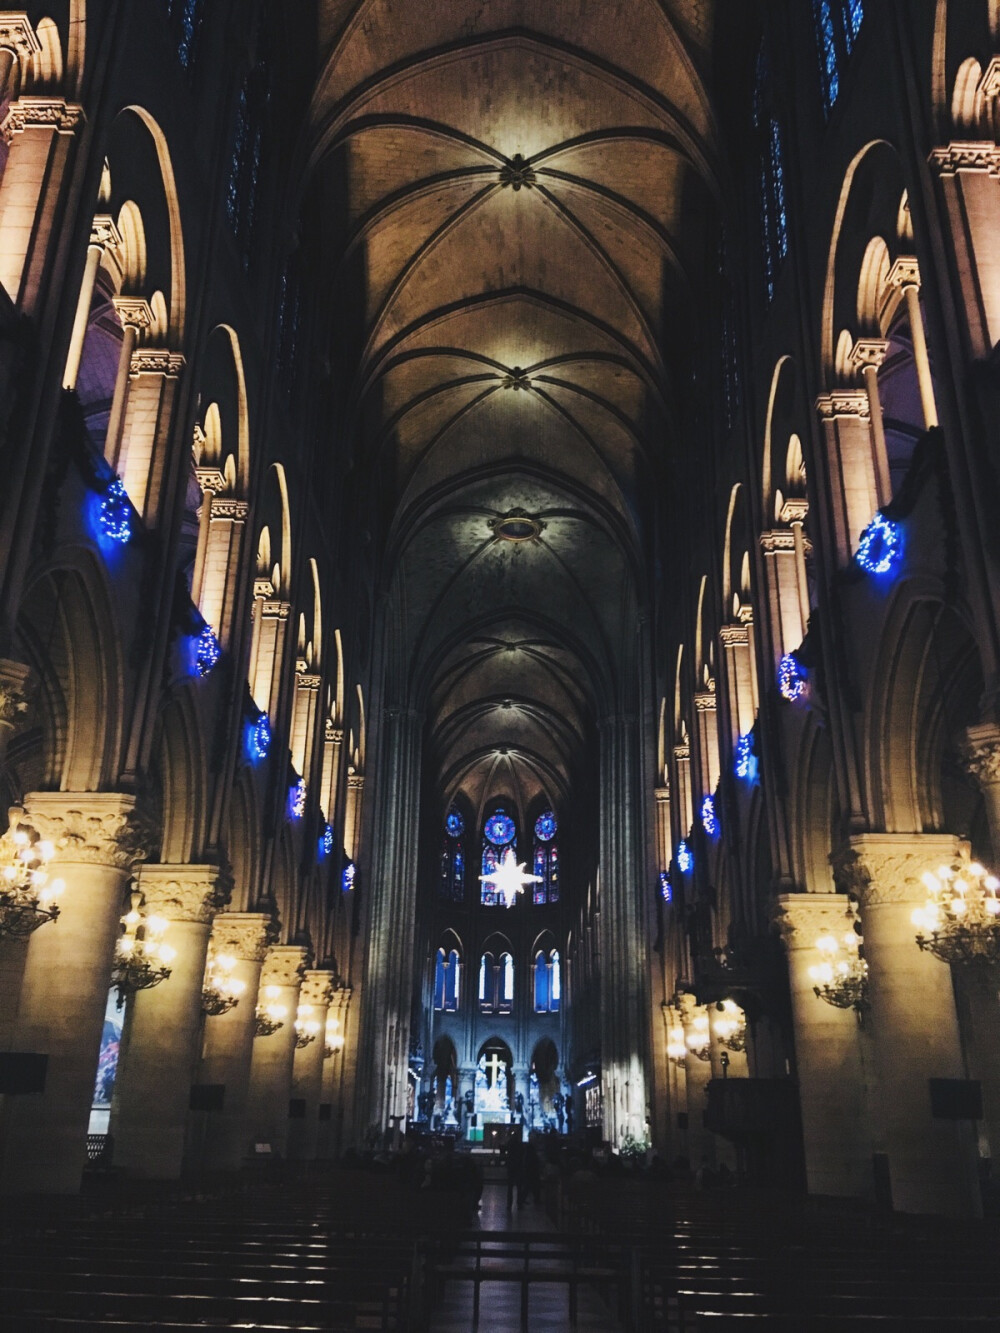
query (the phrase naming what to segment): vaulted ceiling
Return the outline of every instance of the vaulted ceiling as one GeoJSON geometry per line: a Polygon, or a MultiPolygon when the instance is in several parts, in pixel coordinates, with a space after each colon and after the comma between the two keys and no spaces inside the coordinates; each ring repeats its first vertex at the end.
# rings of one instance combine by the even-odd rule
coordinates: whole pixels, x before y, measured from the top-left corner
{"type": "Polygon", "coordinates": [[[557,804],[569,791],[600,712],[622,705],[635,665],[636,626],[651,560],[650,524],[669,488],[671,450],[676,448],[677,369],[715,232],[714,128],[710,100],[699,71],[707,67],[713,3],[703,0],[325,0],[321,24],[327,56],[312,105],[311,176],[330,201],[335,335],[353,376],[349,413],[357,466],[371,479],[381,520],[382,577],[394,610],[394,691],[427,712],[443,800],[462,789],[474,806],[501,792],[526,805],[541,791],[557,804]]]}

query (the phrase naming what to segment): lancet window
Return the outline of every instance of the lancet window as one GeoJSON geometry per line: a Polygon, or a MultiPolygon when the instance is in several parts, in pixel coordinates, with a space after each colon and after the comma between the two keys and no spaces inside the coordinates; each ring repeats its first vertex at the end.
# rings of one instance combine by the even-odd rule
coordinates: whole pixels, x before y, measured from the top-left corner
{"type": "Polygon", "coordinates": [[[440,896],[443,900],[458,903],[464,901],[465,879],[465,866],[463,837],[465,830],[464,820],[459,810],[452,806],[445,820],[439,887],[440,896]]]}
{"type": "MultiPolygon", "coordinates": [[[[517,843],[515,822],[503,808],[498,807],[485,819],[483,827],[482,862],[482,876],[493,875],[509,848],[516,856],[517,843]]],[[[481,903],[485,906],[503,905],[503,899],[494,882],[483,882],[481,889],[481,903]]]]}
{"type": "Polygon", "coordinates": [[[864,16],[864,0],[813,0],[813,14],[819,60],[822,91],[825,113],[829,115],[839,96],[842,76],[852,53],[864,16]]]}
{"type": "Polygon", "coordinates": [[[226,198],[226,211],[238,245],[242,265],[245,272],[249,271],[252,258],[265,129],[270,99],[270,82],[268,66],[260,61],[245,77],[240,91],[233,137],[231,163],[226,198]]]}
{"type": "Polygon", "coordinates": [[[177,53],[182,66],[186,71],[190,68],[193,61],[206,5],[205,0],[166,0],[167,15],[175,36],[177,53]]]}
{"type": "Polygon", "coordinates": [[[488,950],[481,956],[479,982],[479,1002],[481,1013],[507,1014],[512,1012],[514,995],[514,961],[511,953],[505,950],[498,955],[488,950]]]}
{"type": "Polygon", "coordinates": [[[434,995],[434,1007],[436,1011],[455,1012],[459,1009],[461,989],[461,959],[457,948],[446,949],[442,947],[437,950],[434,995]]]}
{"type": "Polygon", "coordinates": [[[548,953],[544,950],[540,950],[536,953],[534,965],[534,1010],[539,1013],[555,1013],[559,1011],[561,999],[561,962],[559,953],[555,948],[548,953]]]}
{"type": "Polygon", "coordinates": [[[558,827],[555,815],[550,809],[537,817],[534,828],[535,841],[534,850],[533,873],[540,878],[533,886],[533,900],[536,906],[559,902],[559,855],[556,835],[558,827]]]}
{"type": "Polygon", "coordinates": [[[773,103],[773,86],[766,44],[762,42],[758,55],[752,113],[752,119],[757,141],[758,202],[767,296],[769,301],[773,298],[777,275],[788,249],[788,224],[784,172],[784,150],[781,128],[773,103]]]}

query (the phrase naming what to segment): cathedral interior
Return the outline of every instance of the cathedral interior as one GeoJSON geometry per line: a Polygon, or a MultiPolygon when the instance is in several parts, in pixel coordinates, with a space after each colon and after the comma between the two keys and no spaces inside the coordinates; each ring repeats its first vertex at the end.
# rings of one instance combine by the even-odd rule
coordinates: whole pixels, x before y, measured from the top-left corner
{"type": "MultiPolygon", "coordinates": [[[[0,902],[0,1192],[21,1217],[78,1217],[95,1190],[174,1200],[198,1182],[297,1181],[337,1215],[340,1164],[426,1151],[488,1166],[514,1133],[634,1176],[656,1170],[702,1207],[705,1178],[732,1181],[732,1218],[753,1194],[903,1228],[943,1217],[974,1251],[1000,1206],[1000,769],[1000,375],[1000,3],[984,0],[27,0],[0,15],[0,902]]],[[[0,1320],[5,1329],[106,1326],[28,1304],[0,1320]]],[[[991,1306],[927,1328],[997,1327],[1000,1289],[991,1306]]],[[[424,1327],[415,1312],[383,1327],[424,1327]]]]}

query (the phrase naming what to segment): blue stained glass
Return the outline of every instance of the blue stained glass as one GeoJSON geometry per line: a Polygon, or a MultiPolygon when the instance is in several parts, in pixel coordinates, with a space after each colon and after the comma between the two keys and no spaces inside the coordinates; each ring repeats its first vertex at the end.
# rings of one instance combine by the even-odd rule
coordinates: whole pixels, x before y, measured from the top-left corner
{"type": "Polygon", "coordinates": [[[190,66],[198,33],[202,19],[202,6],[203,0],[184,0],[180,15],[181,32],[178,44],[178,57],[183,68],[187,70],[190,66]]]}
{"type": "Polygon", "coordinates": [[[864,16],[864,5],[863,0],[848,0],[845,29],[848,53],[853,49],[853,45],[861,26],[864,16]]]}
{"type": "Polygon", "coordinates": [[[452,807],[448,814],[445,823],[446,830],[449,836],[453,838],[458,838],[464,833],[464,821],[459,811],[452,807]]]}
{"type": "Polygon", "coordinates": [[[505,846],[513,841],[516,831],[513,821],[503,810],[498,810],[489,817],[484,826],[484,837],[495,846],[505,846]]]}
{"type": "Polygon", "coordinates": [[[814,0],[814,18],[820,55],[820,64],[825,106],[827,115],[839,96],[839,75],[833,19],[829,0],[814,0]]]}
{"type": "Polygon", "coordinates": [[[544,905],[547,900],[546,874],[548,863],[547,849],[542,845],[536,845],[535,852],[533,873],[540,877],[540,882],[533,884],[533,900],[536,905],[544,905]]]}
{"type": "Polygon", "coordinates": [[[535,835],[540,841],[548,842],[555,836],[557,829],[557,822],[554,813],[550,810],[540,815],[535,824],[535,835]]]}
{"type": "MultiPolygon", "coordinates": [[[[495,847],[486,844],[483,851],[482,864],[482,874],[486,876],[492,874],[496,869],[499,863],[499,857],[495,847]]],[[[485,906],[492,906],[499,904],[500,898],[493,882],[481,882],[481,904],[485,906]]]]}
{"type": "Polygon", "coordinates": [[[787,255],[788,243],[788,225],[785,199],[783,153],[780,128],[777,119],[772,118],[771,127],[771,141],[770,146],[775,209],[776,213],[776,238],[778,255],[781,260],[787,255]]]}

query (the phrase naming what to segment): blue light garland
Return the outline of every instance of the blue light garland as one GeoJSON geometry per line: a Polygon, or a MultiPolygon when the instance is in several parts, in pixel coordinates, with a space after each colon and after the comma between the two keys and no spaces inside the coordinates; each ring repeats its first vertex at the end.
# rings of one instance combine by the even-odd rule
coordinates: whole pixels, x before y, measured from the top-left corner
{"type": "Polygon", "coordinates": [[[353,889],[356,877],[356,867],[353,861],[348,861],[343,870],[342,875],[342,891],[346,893],[353,889]]]}
{"type": "Polygon", "coordinates": [[[808,679],[806,670],[793,654],[786,654],[780,661],[777,672],[777,683],[780,694],[787,701],[794,702],[804,693],[808,679]]]}
{"type": "Polygon", "coordinates": [[[710,795],[706,795],[701,803],[700,814],[702,825],[707,835],[713,839],[719,836],[720,830],[720,823],[716,812],[714,798],[710,795]]]}
{"type": "Polygon", "coordinates": [[[878,512],[862,532],[855,558],[860,568],[869,574],[881,576],[894,572],[902,558],[903,550],[903,531],[899,524],[878,512]]]}
{"type": "Polygon", "coordinates": [[[307,798],[307,788],[305,779],[300,777],[289,789],[288,802],[288,810],[289,818],[296,820],[301,819],[305,813],[307,798]]]}
{"type": "Polygon", "coordinates": [[[667,871],[660,871],[658,878],[660,894],[663,901],[667,903],[672,902],[672,887],[669,875],[667,871]]]}
{"type": "Polygon", "coordinates": [[[200,677],[206,677],[219,662],[221,654],[221,646],[218,639],[211,626],[206,625],[195,640],[195,670],[200,677]]]}
{"type": "Polygon", "coordinates": [[[734,753],[734,773],[737,778],[745,780],[752,779],[755,759],[754,748],[754,738],[752,732],[748,732],[741,735],[737,742],[734,753]]]}
{"type": "Polygon", "coordinates": [[[687,874],[692,871],[694,864],[694,857],[692,852],[686,841],[682,840],[678,844],[675,855],[676,863],[682,874],[687,874]]]}
{"type": "Polygon", "coordinates": [[[256,761],[265,759],[269,751],[272,737],[270,723],[267,713],[262,713],[255,722],[250,725],[249,742],[249,747],[251,758],[256,761]]]}
{"type": "Polygon", "coordinates": [[[334,832],[332,824],[327,821],[324,826],[321,838],[321,845],[324,857],[328,857],[332,854],[334,847],[334,832]]]}
{"type": "Polygon", "coordinates": [[[116,477],[110,484],[106,494],[101,503],[99,514],[99,521],[102,534],[110,540],[122,544],[128,543],[132,535],[132,509],[122,481],[116,477]]]}

